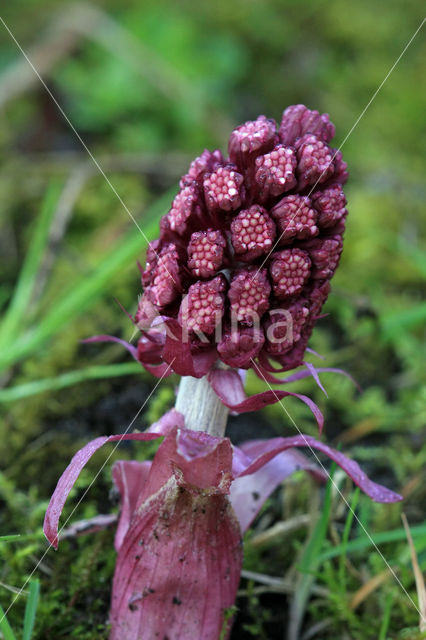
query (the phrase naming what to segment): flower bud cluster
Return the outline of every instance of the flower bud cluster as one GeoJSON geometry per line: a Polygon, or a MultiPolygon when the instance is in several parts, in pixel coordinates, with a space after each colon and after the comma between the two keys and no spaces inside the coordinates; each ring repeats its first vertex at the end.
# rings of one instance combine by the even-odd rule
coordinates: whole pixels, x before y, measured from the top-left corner
{"type": "Polygon", "coordinates": [[[330,290],[329,282],[339,262],[346,215],[346,201],[342,188],[348,176],[341,154],[328,145],[335,132],[328,116],[298,104],[285,109],[278,130],[274,120],[261,116],[236,128],[230,135],[227,158],[219,151],[204,151],[191,165],[188,172],[180,181],[180,190],[160,225],[160,237],[149,246],[142,281],[144,289],[135,319],[138,325],[148,336],[155,315],[178,321],[191,346],[191,354],[213,349],[220,360],[231,367],[250,368],[256,357],[263,368],[271,370],[271,358],[277,362],[282,371],[301,365],[308,340],[330,290]]]}

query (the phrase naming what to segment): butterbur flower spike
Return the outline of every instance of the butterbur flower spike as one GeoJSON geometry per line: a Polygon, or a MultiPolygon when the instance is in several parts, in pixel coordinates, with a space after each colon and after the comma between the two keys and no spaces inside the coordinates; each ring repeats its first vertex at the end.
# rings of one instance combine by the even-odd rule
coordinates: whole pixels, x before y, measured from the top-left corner
{"type": "MultiPolygon", "coordinates": [[[[206,151],[193,162],[187,174],[180,180],[180,190],[161,222],[159,238],[150,244],[142,276],[143,292],[134,321],[148,341],[153,335],[157,353],[156,365],[167,362],[177,374],[204,377],[217,360],[229,363],[228,350],[223,348],[230,326],[237,336],[249,325],[257,327],[251,338],[250,357],[240,359],[239,368],[252,368],[255,359],[262,371],[272,371],[271,359],[283,372],[302,364],[308,341],[329,291],[328,284],[339,262],[346,214],[346,201],[342,187],[348,175],[340,153],[328,146],[335,130],[328,116],[300,105],[285,109],[278,129],[274,120],[261,116],[236,128],[230,135],[227,158],[219,151],[206,151]],[[282,341],[269,330],[275,311],[286,310],[288,322],[297,324],[297,330],[282,341]],[[237,287],[239,296],[243,277],[247,295],[244,299],[244,314],[235,302],[237,287]],[[183,337],[186,342],[185,358],[176,358],[183,337]],[[293,318],[293,314],[302,304],[307,313],[293,318]],[[263,294],[256,294],[259,277],[262,281],[263,294]],[[173,332],[174,321],[180,326],[173,332]]],[[[139,361],[157,375],[162,375],[162,368],[152,369],[153,348],[146,350],[144,341],[137,353],[139,361]]]]}
{"type": "MultiPolygon", "coordinates": [[[[329,283],[338,265],[343,246],[342,239],[347,211],[342,187],[348,176],[341,154],[329,146],[335,130],[329,116],[296,104],[285,109],[278,129],[274,120],[261,116],[236,128],[230,135],[227,158],[219,151],[205,151],[196,159],[180,182],[180,190],[160,225],[160,236],[149,245],[142,277],[143,292],[133,321],[142,333],[137,349],[127,345],[133,356],[154,375],[163,376],[169,364],[171,373],[200,378],[216,370],[215,378],[221,375],[220,363],[241,369],[253,369],[258,376],[271,382],[273,371],[286,371],[303,365],[308,341],[330,291],[329,283]]],[[[266,394],[251,406],[257,408],[277,401],[277,394],[266,394]]],[[[103,335],[91,340],[114,340],[103,335]]]]}
{"type": "Polygon", "coordinates": [[[215,640],[228,637],[232,620],[225,614],[235,602],[242,564],[242,535],[248,528],[264,502],[283,479],[296,470],[304,469],[321,481],[327,477],[323,470],[302,454],[297,448],[308,447],[324,453],[338,464],[368,496],[379,502],[394,502],[401,499],[399,495],[371,481],[354,461],[311,437],[302,435],[247,442],[239,447],[233,447],[228,439],[185,428],[185,417],[173,409],[147,432],[98,438],[88,444],[76,454],[60,479],[47,509],[44,527],[45,534],[52,545],[58,546],[58,521],[66,499],[81,470],[93,454],[106,442],[132,439],[143,441],[164,437],[153,462],[118,461],[113,468],[113,480],[121,495],[121,512],[114,543],[118,553],[113,584],[110,617],[112,627],[110,640],[166,638],[173,640],[215,640]]]}

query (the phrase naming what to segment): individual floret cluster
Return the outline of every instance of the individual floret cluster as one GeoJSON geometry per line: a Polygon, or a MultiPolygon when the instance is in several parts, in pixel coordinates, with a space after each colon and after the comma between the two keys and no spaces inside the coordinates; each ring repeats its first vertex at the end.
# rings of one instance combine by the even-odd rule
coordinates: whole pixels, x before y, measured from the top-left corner
{"type": "MultiPolygon", "coordinates": [[[[180,190],[160,225],[160,238],[149,245],[142,281],[144,289],[134,320],[145,335],[137,353],[143,363],[145,353],[150,365],[171,362],[171,354],[177,352],[168,345],[167,328],[179,326],[177,339],[190,358],[198,362],[197,375],[203,375],[217,358],[231,367],[250,368],[255,360],[262,371],[287,370],[302,363],[308,340],[330,290],[329,282],[339,262],[346,215],[346,201],[342,188],[348,176],[341,154],[329,145],[335,131],[328,116],[298,104],[285,109],[278,131],[274,120],[261,116],[236,128],[230,135],[227,158],[219,151],[205,151],[191,165],[188,172],[180,181],[180,190]]],[[[183,375],[187,373],[186,367],[182,367],[183,358],[178,358],[172,368],[183,375]]]]}

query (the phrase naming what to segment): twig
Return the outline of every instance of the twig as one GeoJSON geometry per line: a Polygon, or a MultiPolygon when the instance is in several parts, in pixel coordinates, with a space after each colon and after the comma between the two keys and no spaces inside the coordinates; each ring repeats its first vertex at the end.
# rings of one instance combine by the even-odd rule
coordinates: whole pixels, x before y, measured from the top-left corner
{"type": "Polygon", "coordinates": [[[115,514],[107,514],[103,515],[101,514],[92,518],[78,521],[73,524],[62,531],[60,535],[60,540],[74,538],[80,535],[97,532],[97,531],[108,528],[117,522],[118,516],[115,514]]]}
{"type": "Polygon", "coordinates": [[[57,209],[55,213],[49,230],[46,250],[41,264],[39,270],[36,282],[30,302],[30,306],[39,299],[47,281],[56,255],[61,242],[64,236],[73,212],[75,203],[91,173],[88,169],[89,164],[85,162],[76,168],[71,174],[63,189],[57,205],[57,209]]]}
{"type": "Polygon", "coordinates": [[[309,524],[311,520],[311,515],[307,514],[302,514],[304,515],[297,516],[289,520],[279,522],[265,531],[262,532],[252,538],[250,544],[255,547],[274,542],[277,539],[281,538],[290,532],[301,527],[309,524]]]}
{"type": "Polygon", "coordinates": [[[351,600],[349,604],[350,609],[354,610],[374,591],[378,588],[392,575],[388,567],[387,569],[386,569],[369,580],[355,593],[351,600]]]}
{"type": "Polygon", "coordinates": [[[52,572],[51,568],[46,565],[41,559],[39,562],[37,555],[35,554],[30,554],[29,557],[31,561],[32,562],[38,565],[36,567],[46,575],[50,577],[51,577],[53,572],[52,572]]]}
{"type": "Polygon", "coordinates": [[[333,622],[333,618],[325,618],[312,626],[301,636],[301,640],[310,640],[314,638],[318,637],[318,634],[325,630],[333,622]]]}
{"type": "MultiPolygon", "coordinates": [[[[266,585],[265,591],[290,594],[294,593],[297,587],[296,583],[293,581],[286,581],[280,578],[246,570],[243,570],[241,574],[243,578],[257,582],[266,585]]],[[[312,593],[321,597],[329,597],[329,590],[315,585],[312,590],[312,593]]],[[[249,590],[240,590],[238,595],[245,595],[244,591],[254,592],[249,590]]]]}
{"type": "Polygon", "coordinates": [[[406,533],[411,555],[411,557],[414,573],[418,598],[420,614],[419,629],[421,633],[426,631],[426,592],[425,581],[418,562],[416,551],[411,534],[407,519],[405,513],[402,513],[401,516],[406,533]]]}
{"type": "Polygon", "coordinates": [[[17,588],[11,585],[9,585],[1,581],[0,582],[0,586],[4,588],[12,593],[20,595],[22,592],[25,596],[26,595],[29,593],[26,591],[21,591],[17,588]]]}

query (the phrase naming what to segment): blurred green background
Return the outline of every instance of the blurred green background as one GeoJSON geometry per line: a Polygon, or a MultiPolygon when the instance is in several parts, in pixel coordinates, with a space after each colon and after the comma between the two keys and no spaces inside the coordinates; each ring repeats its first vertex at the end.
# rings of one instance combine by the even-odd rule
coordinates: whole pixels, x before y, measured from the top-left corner
{"type": "MultiPolygon", "coordinates": [[[[143,261],[146,244],[128,212],[150,238],[155,237],[159,216],[166,212],[186,165],[205,148],[224,148],[232,127],[261,113],[279,120],[286,105],[300,103],[330,113],[352,175],[346,189],[349,211],[344,253],[323,318],[310,345],[325,357],[325,366],[339,366],[350,372],[364,389],[362,395],[344,378],[324,373],[328,399],[309,380],[290,387],[313,396],[326,414],[326,440],[357,459],[373,479],[405,494],[403,505],[378,506],[357,495],[337,472],[335,478],[359,518],[352,521],[344,502],[296,474],[268,501],[246,540],[245,568],[232,638],[373,639],[420,637],[418,603],[409,550],[400,517],[403,509],[411,526],[419,565],[426,568],[426,525],[424,521],[425,425],[424,347],[426,259],[420,242],[424,226],[424,163],[426,95],[422,86],[426,50],[424,32],[420,32],[359,122],[358,118],[423,19],[418,1],[378,0],[360,2],[272,0],[217,0],[213,2],[150,0],[85,4],[47,0],[16,0],[3,8],[2,17],[108,178],[103,177],[4,26],[0,23],[0,200],[0,416],[0,534],[22,534],[18,540],[0,541],[0,603],[6,609],[45,551],[41,525],[47,501],[62,470],[78,447],[97,435],[122,432],[155,384],[117,345],[81,345],[81,339],[104,332],[130,339],[133,328],[115,300],[133,313],[140,288],[136,259],[143,261]],[[363,526],[370,532],[406,592],[401,588],[367,538],[363,526]]],[[[33,576],[42,582],[33,638],[105,638],[109,592],[114,563],[113,530],[63,541],[58,554],[49,551],[33,576]]],[[[290,422],[277,407],[231,420],[230,433],[234,439],[294,433],[290,422]]],[[[117,510],[110,489],[110,461],[71,521],[117,510]]],[[[143,429],[173,403],[176,379],[164,380],[135,426],[143,429]]],[[[82,473],[64,515],[68,515],[112,450],[104,450],[82,473]]],[[[316,435],[315,421],[303,405],[288,400],[287,408],[303,432],[316,435]]],[[[16,600],[7,617],[18,638],[27,592],[16,600]]],[[[123,445],[110,459],[151,456],[154,448],[123,445]]],[[[248,391],[261,390],[260,382],[249,376],[248,391]]]]}

